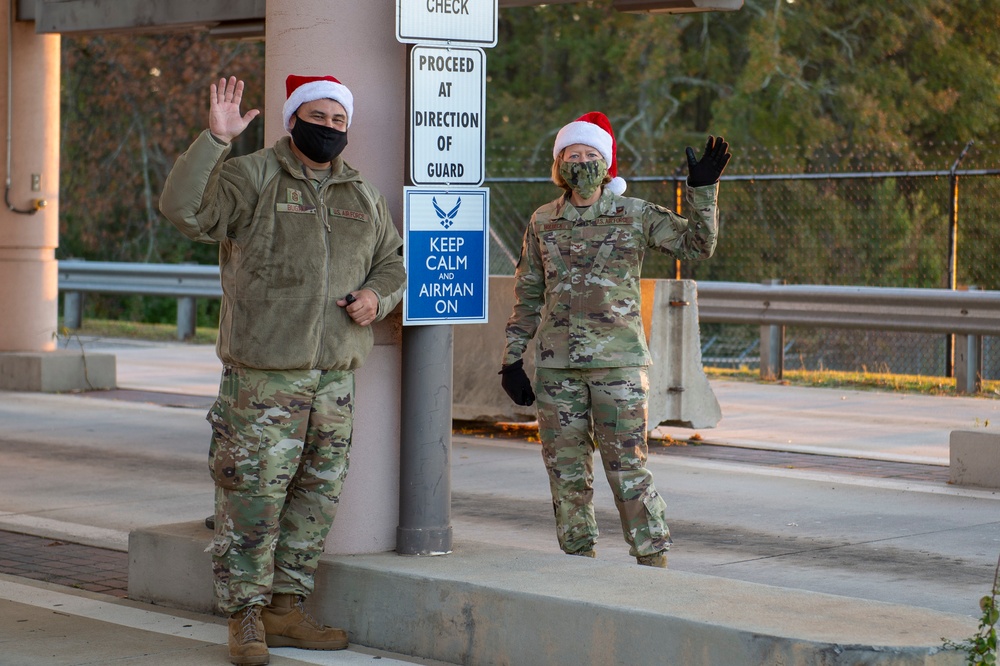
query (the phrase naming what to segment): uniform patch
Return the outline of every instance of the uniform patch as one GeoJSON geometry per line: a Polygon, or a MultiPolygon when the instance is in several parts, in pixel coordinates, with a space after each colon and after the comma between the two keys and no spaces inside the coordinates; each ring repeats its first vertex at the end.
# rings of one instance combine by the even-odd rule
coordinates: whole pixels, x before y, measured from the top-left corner
{"type": "Polygon", "coordinates": [[[293,188],[286,188],[286,203],[276,203],[276,212],[305,213],[315,213],[317,209],[315,205],[307,204],[301,191],[293,188]]]}
{"type": "Polygon", "coordinates": [[[633,217],[627,216],[620,216],[616,217],[603,217],[596,221],[595,220],[595,225],[619,225],[630,226],[633,222],[633,217]]]}
{"type": "Polygon", "coordinates": [[[538,225],[539,231],[544,232],[555,230],[569,229],[570,225],[565,222],[561,221],[556,222],[549,222],[538,225]]]}
{"type": "Polygon", "coordinates": [[[351,219],[367,222],[370,218],[364,213],[359,211],[355,211],[336,208],[330,208],[329,211],[331,215],[351,219]]]}
{"type": "Polygon", "coordinates": [[[277,212],[304,213],[315,213],[317,209],[316,206],[290,203],[277,203],[276,208],[277,212]]]}

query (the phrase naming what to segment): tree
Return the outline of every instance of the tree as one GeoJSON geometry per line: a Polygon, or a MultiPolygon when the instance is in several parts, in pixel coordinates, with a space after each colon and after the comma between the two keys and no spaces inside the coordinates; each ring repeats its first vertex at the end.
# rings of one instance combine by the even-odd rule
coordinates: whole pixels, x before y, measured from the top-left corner
{"type": "MultiPolygon", "coordinates": [[[[62,40],[63,72],[60,185],[60,256],[123,261],[158,262],[201,261],[214,257],[215,249],[193,245],[164,222],[157,209],[158,194],[174,160],[207,124],[209,84],[224,74],[238,72],[247,82],[247,105],[261,107],[263,96],[263,51],[259,43],[213,41],[204,33],[77,37],[62,40]]],[[[263,123],[259,122],[243,137],[242,152],[255,149],[262,143],[263,123]]]]}
{"type": "MultiPolygon", "coordinates": [[[[225,74],[237,73],[247,81],[246,107],[263,108],[263,49],[261,43],[213,41],[204,32],[163,35],[111,35],[63,38],[62,43],[62,96],[60,184],[60,247],[57,256],[109,261],[214,263],[217,259],[216,247],[192,243],[181,235],[158,213],[158,197],[173,161],[207,125],[209,84],[225,74]]],[[[149,321],[172,320],[174,303],[171,299],[109,298],[90,298],[91,308],[102,315],[149,321]]],[[[259,149],[263,139],[263,122],[258,120],[233,148],[236,154],[259,149]]]]}

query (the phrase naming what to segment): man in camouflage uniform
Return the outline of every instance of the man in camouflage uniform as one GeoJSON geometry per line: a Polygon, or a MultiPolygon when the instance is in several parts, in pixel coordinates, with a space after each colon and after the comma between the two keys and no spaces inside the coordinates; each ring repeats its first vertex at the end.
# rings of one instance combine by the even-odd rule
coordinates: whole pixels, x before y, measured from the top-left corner
{"type": "Polygon", "coordinates": [[[353,112],[353,95],[335,77],[293,76],[287,78],[283,120],[289,135],[255,154],[226,159],[233,141],[259,113],[256,109],[240,115],[243,82],[231,77],[211,86],[209,130],[202,133],[172,168],[160,200],[160,209],[189,239],[220,244],[220,268],[223,291],[217,351],[224,367],[218,398],[208,415],[213,431],[209,455],[209,469],[216,485],[215,536],[211,545],[219,610],[229,615],[229,654],[233,664],[268,664],[268,646],[343,650],[348,644],[346,631],[322,625],[304,611],[301,601],[313,591],[315,571],[335,515],[348,464],[353,422],[354,370],[361,365],[374,345],[371,324],[387,315],[400,300],[405,279],[400,239],[381,193],[341,158],[353,112]]]}
{"type": "Polygon", "coordinates": [[[730,157],[726,141],[710,136],[701,161],[687,148],[689,175],[686,197],[690,220],[662,207],[639,199],[622,196],[626,182],[618,177],[614,133],[606,116],[593,111],[560,129],[553,150],[552,179],[566,194],[536,210],[527,227],[515,277],[516,302],[506,327],[506,342],[501,371],[503,387],[516,404],[531,405],[537,395],[539,433],[553,501],[559,545],[568,554],[594,557],[598,532],[593,509],[593,451],[599,447],[605,473],[613,491],[626,541],[639,564],[666,568],[666,552],[671,541],[665,515],[666,506],[644,464],[647,456],[647,367],[650,361],[641,315],[640,272],[645,249],[652,248],[685,260],[706,259],[714,253],[718,228],[717,203],[718,180],[730,157]],[[536,339],[536,371],[534,390],[523,368],[523,352],[532,337],[536,339]]]}

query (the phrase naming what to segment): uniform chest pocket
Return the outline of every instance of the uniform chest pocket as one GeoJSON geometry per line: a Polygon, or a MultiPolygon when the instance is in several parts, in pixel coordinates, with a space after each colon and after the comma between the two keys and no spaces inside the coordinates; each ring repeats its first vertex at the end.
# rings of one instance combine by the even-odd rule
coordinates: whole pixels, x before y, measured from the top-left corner
{"type": "Polygon", "coordinates": [[[594,258],[591,270],[591,275],[599,275],[605,270],[609,261],[622,262],[631,265],[639,254],[640,248],[637,235],[631,226],[623,226],[616,224],[597,224],[586,227],[582,232],[583,241],[588,251],[594,258]]]}
{"type": "Polygon", "coordinates": [[[376,243],[376,228],[370,216],[366,213],[356,209],[352,209],[332,207],[328,209],[332,239],[338,247],[352,248],[356,251],[361,249],[373,247],[376,243]]]}
{"type": "Polygon", "coordinates": [[[540,236],[543,258],[547,272],[552,271],[558,276],[564,276],[568,274],[568,270],[564,253],[568,256],[569,251],[572,240],[570,228],[557,227],[543,231],[540,236]]]}

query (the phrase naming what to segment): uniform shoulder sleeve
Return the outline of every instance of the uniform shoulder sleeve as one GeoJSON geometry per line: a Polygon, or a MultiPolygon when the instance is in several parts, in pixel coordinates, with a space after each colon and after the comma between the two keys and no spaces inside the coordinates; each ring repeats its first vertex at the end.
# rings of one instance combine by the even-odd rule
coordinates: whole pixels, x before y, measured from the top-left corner
{"type": "Polygon", "coordinates": [[[205,242],[219,242],[241,225],[241,220],[249,220],[260,188],[251,172],[263,168],[262,158],[249,157],[226,160],[232,145],[221,144],[206,129],[176,161],[167,178],[159,202],[159,207],[164,216],[186,236],[194,240],[205,242]]]}

